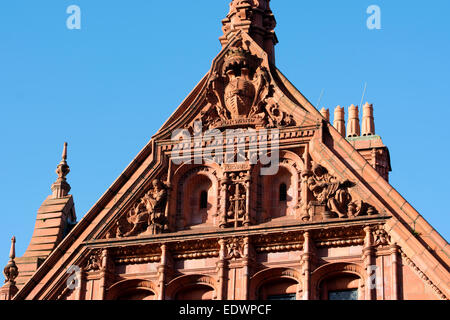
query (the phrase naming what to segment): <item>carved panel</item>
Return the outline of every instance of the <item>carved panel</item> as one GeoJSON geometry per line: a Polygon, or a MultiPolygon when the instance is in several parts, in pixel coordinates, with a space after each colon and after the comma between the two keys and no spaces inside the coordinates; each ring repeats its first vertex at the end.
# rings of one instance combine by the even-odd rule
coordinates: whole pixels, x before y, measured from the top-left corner
{"type": "Polygon", "coordinates": [[[354,200],[349,190],[356,184],[348,180],[343,181],[339,181],[336,177],[331,175],[325,167],[316,164],[311,171],[305,171],[303,174],[304,180],[314,196],[315,201],[310,201],[308,208],[312,216],[322,215],[322,219],[341,218],[349,218],[367,215],[369,216],[378,214],[377,210],[371,205],[359,200],[354,200]]]}
{"type": "Polygon", "coordinates": [[[155,234],[159,234],[165,231],[168,224],[168,220],[166,215],[167,197],[169,186],[165,183],[158,179],[152,181],[152,188],[141,198],[117,221],[115,226],[107,233],[107,238],[121,238],[141,235],[144,234],[150,235],[155,234]]]}
{"type": "Polygon", "coordinates": [[[274,98],[274,89],[269,72],[263,64],[263,59],[253,55],[247,45],[239,40],[225,55],[222,63],[217,65],[210,78],[207,86],[206,99],[209,103],[196,120],[200,120],[208,129],[238,127],[264,127],[268,128],[294,126],[296,124],[292,116],[282,111],[278,103],[274,98]]]}

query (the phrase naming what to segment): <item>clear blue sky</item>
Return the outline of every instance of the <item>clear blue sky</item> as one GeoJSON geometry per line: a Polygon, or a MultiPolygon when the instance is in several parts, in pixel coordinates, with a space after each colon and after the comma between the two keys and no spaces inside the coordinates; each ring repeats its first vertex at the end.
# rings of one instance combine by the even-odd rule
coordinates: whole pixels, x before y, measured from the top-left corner
{"type": "MultiPolygon", "coordinates": [[[[12,234],[17,236],[17,255],[23,254],[31,238],[37,210],[50,191],[50,186],[56,178],[54,171],[60,159],[63,142],[68,141],[71,172],[68,177],[76,203],[77,217],[81,219],[119,175],[208,70],[214,57],[220,50],[221,20],[227,15],[229,0],[161,1],[52,0],[38,1],[0,1],[0,138],[1,146],[0,169],[0,268],[6,264],[12,234]],[[80,6],[82,13],[82,30],[67,30],[66,25],[66,8],[73,4],[80,6]]],[[[329,107],[332,114],[336,105],[360,104],[364,81],[368,84],[366,100],[374,104],[377,132],[390,149],[392,164],[391,183],[446,239],[450,239],[449,174],[450,63],[449,0],[403,1],[360,0],[334,1],[273,0],[272,7],[278,22],[277,66],[313,104],[317,104],[322,88],[325,92],[320,106],[329,107]],[[372,3],[381,7],[382,30],[368,30],[366,26],[366,9],[372,3]]]]}

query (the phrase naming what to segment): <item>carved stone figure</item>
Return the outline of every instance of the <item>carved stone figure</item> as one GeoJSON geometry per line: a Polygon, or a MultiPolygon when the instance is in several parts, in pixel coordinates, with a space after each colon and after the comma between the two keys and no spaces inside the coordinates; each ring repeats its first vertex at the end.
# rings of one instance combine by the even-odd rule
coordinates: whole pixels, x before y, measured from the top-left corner
{"type": "Polygon", "coordinates": [[[312,171],[313,175],[308,178],[307,183],[309,190],[311,190],[319,203],[325,205],[328,212],[336,213],[341,218],[347,216],[348,206],[351,202],[351,197],[348,191],[348,187],[354,187],[353,183],[349,181],[339,182],[335,177],[331,176],[325,168],[319,165],[315,165],[312,171]]]}
{"type": "Polygon", "coordinates": [[[353,201],[352,197],[348,190],[350,188],[355,187],[354,183],[348,180],[342,182],[328,173],[327,169],[320,165],[315,165],[311,171],[305,174],[307,187],[313,194],[316,199],[318,204],[325,207],[324,218],[332,218],[337,215],[340,218],[355,217],[365,215],[373,215],[378,213],[374,207],[360,200],[353,201]]]}
{"type": "Polygon", "coordinates": [[[150,234],[155,234],[162,233],[167,222],[167,219],[165,215],[165,210],[167,199],[167,187],[160,180],[156,179],[152,182],[153,188],[147,192],[144,196],[127,214],[127,220],[132,227],[131,230],[124,234],[125,237],[134,236],[146,232],[150,234]]]}
{"type": "Polygon", "coordinates": [[[226,254],[225,259],[238,259],[244,256],[244,240],[241,238],[231,238],[233,239],[228,239],[226,242],[226,254]]]}
{"type": "Polygon", "coordinates": [[[101,262],[98,251],[97,253],[92,254],[89,258],[86,265],[86,271],[96,271],[101,269],[101,262]]]}

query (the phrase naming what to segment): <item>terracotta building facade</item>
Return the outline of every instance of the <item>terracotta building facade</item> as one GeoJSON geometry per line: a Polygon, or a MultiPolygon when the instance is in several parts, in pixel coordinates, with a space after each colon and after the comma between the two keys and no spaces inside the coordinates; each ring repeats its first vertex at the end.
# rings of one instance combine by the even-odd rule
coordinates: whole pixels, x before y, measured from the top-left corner
{"type": "Polygon", "coordinates": [[[32,240],[23,257],[15,257],[14,238],[11,247],[10,260],[4,270],[6,281],[0,292],[0,300],[312,300],[357,300],[448,299],[450,295],[449,245],[389,183],[390,162],[389,151],[375,131],[373,105],[349,106],[347,122],[344,108],[336,107],[332,123],[329,110],[317,110],[284,76],[275,65],[276,22],[267,0],[233,0],[223,24],[222,49],[212,63],[211,69],[144,148],[85,216],[78,223],[68,180],[67,143],[56,171],[58,178],[51,187],[52,193],[39,208],[32,240]]]}

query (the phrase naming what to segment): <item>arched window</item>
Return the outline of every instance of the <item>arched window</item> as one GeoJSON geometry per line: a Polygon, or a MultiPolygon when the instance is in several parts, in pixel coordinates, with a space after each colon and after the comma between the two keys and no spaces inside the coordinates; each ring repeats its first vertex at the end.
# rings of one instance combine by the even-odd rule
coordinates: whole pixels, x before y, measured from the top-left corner
{"type": "Polygon", "coordinates": [[[321,297],[322,300],[358,300],[358,290],[360,278],[355,275],[346,274],[338,276],[331,277],[326,279],[322,281],[320,285],[321,297]]]}
{"type": "Polygon", "coordinates": [[[198,284],[200,285],[191,286],[184,288],[177,292],[176,297],[175,295],[175,300],[213,300],[214,294],[214,289],[206,285],[204,285],[198,284]]]}
{"type": "Polygon", "coordinates": [[[203,190],[205,191],[201,191],[200,198],[200,209],[207,209],[208,205],[208,195],[207,191],[203,190]]]}
{"type": "Polygon", "coordinates": [[[287,185],[285,183],[281,183],[279,187],[279,201],[282,202],[286,202],[287,200],[287,185]]]}
{"type": "Polygon", "coordinates": [[[259,290],[259,300],[296,300],[296,294],[298,282],[292,279],[277,279],[268,282],[263,285],[259,290]]]}

